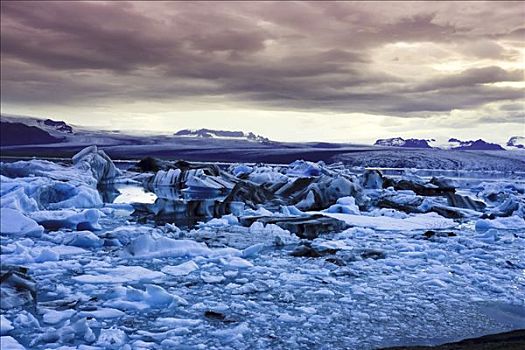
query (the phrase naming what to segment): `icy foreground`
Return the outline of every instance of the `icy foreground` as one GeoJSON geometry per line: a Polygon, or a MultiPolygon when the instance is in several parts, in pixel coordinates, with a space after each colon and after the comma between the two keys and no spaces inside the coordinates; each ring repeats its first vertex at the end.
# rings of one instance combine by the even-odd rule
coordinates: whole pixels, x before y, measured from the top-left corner
{"type": "Polygon", "coordinates": [[[37,160],[1,164],[1,349],[153,349],[336,348],[369,349],[393,345],[437,343],[525,327],[525,184],[521,178],[491,180],[454,180],[443,177],[429,179],[407,173],[399,177],[388,177],[373,169],[358,175],[344,166],[297,161],[285,167],[237,164],[225,167],[145,159],[129,170],[120,171],[105,153],[92,146],[76,154],[69,165],[37,160]]]}

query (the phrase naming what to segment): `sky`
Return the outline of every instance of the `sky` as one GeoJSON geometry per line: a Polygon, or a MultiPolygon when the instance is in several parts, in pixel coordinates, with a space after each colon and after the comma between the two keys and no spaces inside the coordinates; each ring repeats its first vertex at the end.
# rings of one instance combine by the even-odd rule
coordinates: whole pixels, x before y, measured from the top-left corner
{"type": "Polygon", "coordinates": [[[525,136],[525,7],[523,2],[330,2],[326,1],[308,2],[102,2],[45,2],[1,1],[1,110],[3,114],[47,117],[86,127],[148,133],[171,133],[184,128],[207,128],[250,131],[280,141],[323,141],[369,143],[378,138],[396,137],[482,139],[503,143],[511,136],[525,136]]]}

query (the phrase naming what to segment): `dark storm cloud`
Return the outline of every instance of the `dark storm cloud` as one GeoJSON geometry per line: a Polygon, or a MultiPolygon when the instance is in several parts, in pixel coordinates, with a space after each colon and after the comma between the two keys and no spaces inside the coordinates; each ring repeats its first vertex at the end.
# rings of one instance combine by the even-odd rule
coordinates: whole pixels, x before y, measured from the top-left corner
{"type": "MultiPolygon", "coordinates": [[[[500,123],[504,123],[521,124],[522,128],[521,132],[525,132],[525,116],[524,107],[523,105],[521,111],[517,112],[506,113],[495,115],[485,115],[480,117],[478,121],[485,123],[493,123],[497,124],[500,123]]],[[[514,132],[520,133],[519,128],[514,132]]]]}
{"type": "Polygon", "coordinates": [[[470,69],[454,75],[450,75],[428,81],[414,87],[413,91],[438,90],[462,87],[467,87],[481,84],[485,84],[501,82],[510,82],[523,80],[525,70],[520,70],[506,71],[499,67],[493,66],[488,67],[470,69]]]}
{"type": "Polygon", "coordinates": [[[494,83],[523,81],[523,71],[507,69],[491,64],[453,73],[424,77],[399,74],[382,65],[375,55],[385,45],[399,42],[412,43],[456,44],[460,49],[455,55],[465,54],[487,59],[512,57],[498,40],[523,40],[523,31],[520,27],[523,11],[519,3],[491,4],[480,4],[480,10],[458,9],[454,3],[415,3],[285,2],[229,3],[153,2],[147,3],[99,2],[1,2],[2,103],[63,103],[140,100],[198,101],[207,97],[223,97],[225,102],[239,103],[254,107],[342,112],[358,112],[407,116],[477,107],[491,102],[520,100],[524,92],[516,88],[485,85],[494,83]]]}

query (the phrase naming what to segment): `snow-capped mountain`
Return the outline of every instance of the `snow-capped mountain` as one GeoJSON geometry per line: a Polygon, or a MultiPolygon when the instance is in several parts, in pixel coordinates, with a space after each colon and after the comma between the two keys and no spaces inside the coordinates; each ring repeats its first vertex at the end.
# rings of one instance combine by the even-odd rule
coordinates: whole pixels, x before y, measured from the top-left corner
{"type": "Polygon", "coordinates": [[[525,149],[525,137],[521,136],[514,136],[510,138],[506,145],[508,147],[512,149],[516,148],[521,149],[525,149]]]}
{"type": "Polygon", "coordinates": [[[468,141],[464,141],[454,138],[450,138],[448,141],[450,149],[459,150],[503,150],[505,149],[498,144],[490,143],[480,139],[474,141],[470,140],[468,141]]]}
{"type": "MultiPolygon", "coordinates": [[[[418,148],[435,149],[467,150],[504,150],[504,148],[499,144],[487,142],[481,139],[464,141],[456,138],[450,138],[444,143],[437,142],[435,139],[416,139],[412,138],[408,139],[404,139],[400,137],[394,137],[396,138],[380,139],[377,140],[374,145],[388,147],[418,148]]],[[[512,148],[523,148],[524,138],[514,137],[507,143],[507,146],[512,146],[512,148]]]]}
{"type": "Polygon", "coordinates": [[[393,147],[416,148],[433,148],[429,145],[429,141],[433,141],[434,140],[416,139],[412,138],[408,139],[404,139],[400,137],[395,138],[379,139],[373,144],[378,146],[393,147]]]}
{"type": "Polygon", "coordinates": [[[2,114],[1,117],[2,122],[7,123],[11,123],[22,124],[26,126],[37,128],[55,137],[60,138],[67,136],[73,135],[75,132],[74,128],[70,125],[63,121],[59,121],[50,119],[43,119],[32,117],[26,116],[22,116],[6,115],[2,114]]]}
{"type": "Polygon", "coordinates": [[[69,125],[63,121],[55,121],[51,119],[48,119],[44,120],[38,120],[37,122],[38,124],[46,129],[52,129],[60,132],[72,134],[73,132],[73,128],[69,125]]]}
{"type": "Polygon", "coordinates": [[[215,130],[202,128],[197,130],[187,129],[180,130],[174,134],[174,136],[183,137],[192,137],[209,138],[228,139],[232,139],[245,140],[259,142],[270,142],[269,139],[251,132],[246,133],[241,131],[235,131],[215,130]]]}

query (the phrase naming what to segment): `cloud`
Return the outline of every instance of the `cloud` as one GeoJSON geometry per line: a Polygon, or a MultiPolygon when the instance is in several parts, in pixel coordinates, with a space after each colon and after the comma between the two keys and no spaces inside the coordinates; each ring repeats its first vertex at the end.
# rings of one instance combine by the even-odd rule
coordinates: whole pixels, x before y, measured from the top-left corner
{"type": "Polygon", "coordinates": [[[220,99],[223,104],[253,108],[338,113],[366,113],[404,117],[425,117],[431,112],[449,113],[453,110],[477,108],[490,103],[505,101],[509,105],[523,99],[523,90],[490,84],[523,80],[519,50],[524,41],[522,23],[524,11],[520,3],[465,3],[343,2],[258,2],[250,3],[210,2],[26,2],[18,1],[1,3],[2,100],[3,106],[30,104],[89,104],[149,100],[204,103],[220,99]],[[450,62],[463,65],[464,69],[445,71],[436,69],[433,64],[450,62]],[[381,56],[387,46],[393,55],[388,57],[381,56]],[[403,55],[411,47],[412,55],[403,55]],[[434,49],[428,52],[429,42],[434,49]]]}
{"type": "Polygon", "coordinates": [[[450,89],[461,87],[469,87],[477,85],[501,82],[518,81],[523,80],[525,70],[518,70],[508,71],[496,66],[489,66],[491,67],[474,68],[466,70],[457,74],[436,78],[415,86],[412,90],[417,91],[437,90],[450,89]]]}

